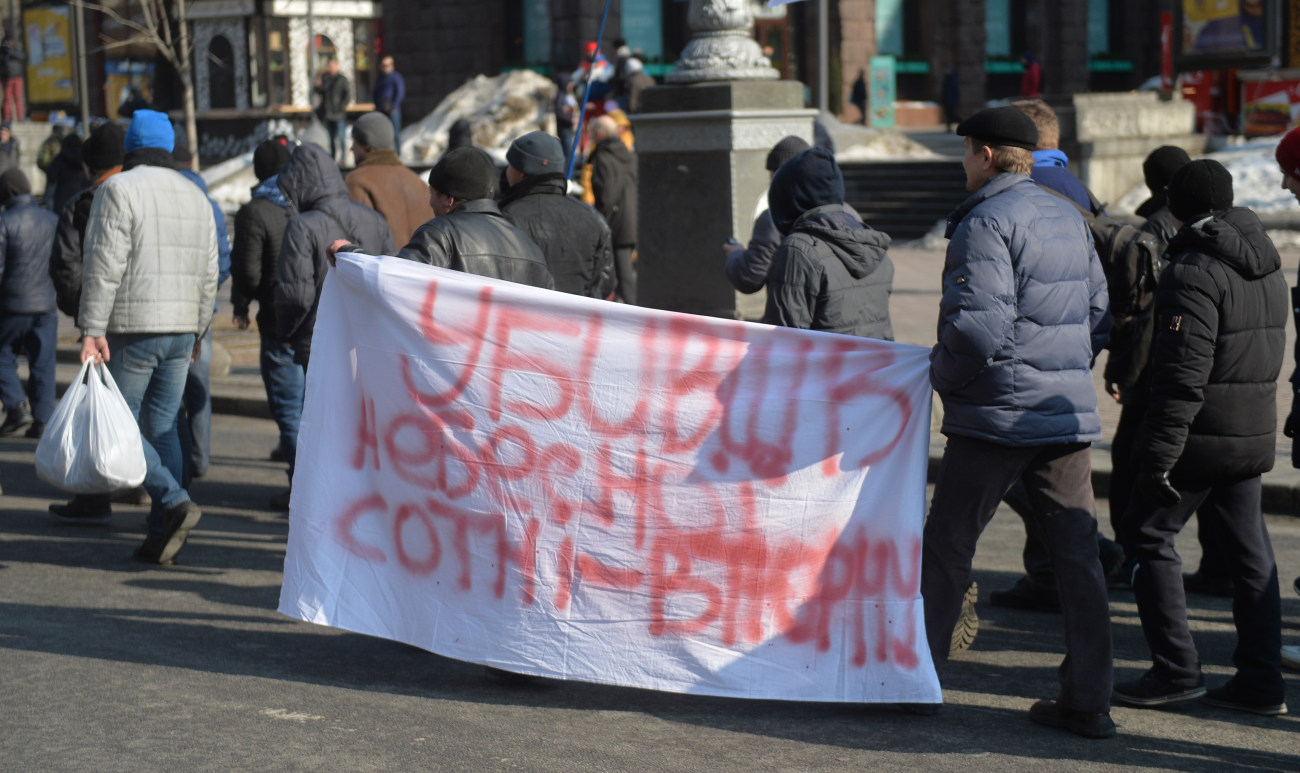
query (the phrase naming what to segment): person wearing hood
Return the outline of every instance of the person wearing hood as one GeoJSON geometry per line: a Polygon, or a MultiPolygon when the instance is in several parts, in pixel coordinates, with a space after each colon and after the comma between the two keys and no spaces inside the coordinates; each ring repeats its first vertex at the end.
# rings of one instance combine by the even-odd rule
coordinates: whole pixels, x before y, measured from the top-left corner
{"type": "MultiPolygon", "coordinates": [[[[200,355],[191,363],[186,383],[183,402],[184,411],[179,426],[184,459],[186,463],[183,483],[187,488],[190,478],[202,478],[207,472],[210,456],[212,409],[211,404],[210,375],[212,356],[212,331],[210,327],[200,342],[200,355]]],[[[173,153],[178,172],[196,185],[208,199],[212,210],[217,233],[219,264],[218,288],[230,277],[231,251],[225,215],[218,204],[207,195],[207,185],[203,178],[191,168],[192,155],[185,146],[176,146],[173,153]]],[[[247,309],[247,300],[236,290],[232,295],[232,305],[247,309]]]]}
{"type": "Polygon", "coordinates": [[[811,148],[794,156],[774,173],[767,198],[773,223],[783,238],[773,257],[768,277],[768,297],[763,322],[787,327],[826,331],[893,341],[889,305],[895,268],[887,253],[891,237],[866,225],[845,205],[843,177],[832,153],[822,148],[811,148]]]}
{"type": "Polygon", "coordinates": [[[0,172],[0,399],[6,411],[5,420],[0,426],[0,436],[11,436],[25,429],[27,438],[40,438],[56,404],[55,385],[55,362],[57,315],[54,287],[49,275],[50,253],[58,218],[37,204],[26,176],[17,167],[0,172]],[[25,390],[19,377],[16,358],[19,350],[25,353],[29,368],[29,379],[25,390]]]}
{"type": "Polygon", "coordinates": [[[1116,702],[1140,708],[1160,707],[1197,698],[1209,705],[1269,716],[1287,713],[1281,669],[1281,614],[1278,572],[1261,508],[1261,476],[1274,466],[1276,439],[1276,383],[1284,358],[1289,297],[1277,250],[1254,211],[1233,206],[1232,176],[1217,160],[1201,159],[1183,165],[1168,184],[1168,207],[1180,229],[1168,245],[1169,266],[1161,275],[1156,293],[1157,335],[1152,356],[1150,397],[1135,456],[1142,463],[1136,491],[1123,520],[1125,548],[1137,560],[1132,582],[1143,631],[1154,662],[1140,678],[1114,686],[1116,702]],[[1209,508],[1223,527],[1234,589],[1233,616],[1238,639],[1232,660],[1237,672],[1225,683],[1207,691],[1201,663],[1189,629],[1176,536],[1197,509],[1209,508]]]}
{"type": "Polygon", "coordinates": [[[637,304],[635,257],[638,235],[637,158],[620,137],[617,123],[611,117],[602,115],[592,120],[589,125],[591,150],[587,162],[591,169],[591,185],[596,210],[603,216],[610,229],[614,251],[616,279],[615,295],[618,300],[631,305],[637,304]]]}
{"type": "Polygon", "coordinates": [[[507,179],[509,190],[499,203],[501,211],[511,223],[526,233],[542,250],[557,290],[591,298],[608,299],[615,285],[610,228],[592,207],[568,196],[564,149],[557,138],[541,131],[534,131],[515,140],[507,151],[507,179]]]}
{"type": "MultiPolygon", "coordinates": [[[[290,157],[287,144],[281,139],[269,139],[258,145],[253,154],[253,168],[259,182],[252,188],[250,201],[242,206],[236,215],[234,244],[232,250],[232,277],[235,289],[242,297],[258,301],[256,321],[260,340],[260,370],[272,419],[276,422],[280,435],[274,456],[279,460],[285,460],[285,448],[295,448],[305,389],[305,374],[301,365],[294,362],[291,343],[278,337],[274,299],[276,272],[284,232],[290,218],[289,206],[277,184],[278,176],[290,157]]],[[[246,307],[236,310],[234,322],[241,329],[247,329],[249,322],[246,307]]]]}
{"type": "MultiPolygon", "coordinates": [[[[289,205],[291,216],[283,234],[273,290],[276,338],[292,347],[294,361],[305,369],[309,366],[312,335],[323,284],[329,267],[328,247],[335,241],[345,239],[376,255],[394,255],[396,250],[391,230],[381,213],[350,200],[343,177],[329,152],[315,145],[305,144],[294,149],[277,178],[277,184],[289,205]]],[[[296,459],[296,447],[282,449],[288,463],[291,483],[296,459]]],[[[288,509],[288,492],[281,492],[271,502],[273,509],[288,509]]]]}
{"type": "Polygon", "coordinates": [[[417,227],[433,217],[433,211],[428,204],[427,186],[417,174],[404,166],[395,148],[395,136],[392,122],[382,112],[370,112],[354,121],[352,133],[352,150],[357,166],[345,178],[348,194],[352,200],[378,211],[387,221],[396,244],[406,244],[417,227]]]}
{"type": "Polygon", "coordinates": [[[200,189],[177,172],[173,155],[174,131],[166,114],[150,110],[137,110],[125,135],[124,171],[103,181],[94,195],[85,241],[85,266],[78,322],[83,332],[81,361],[104,361],[141,427],[147,470],[144,485],[151,499],[146,539],[134,554],[137,560],[158,564],[170,564],[202,514],[182,485],[183,462],[176,424],[190,362],[199,356],[199,342],[212,323],[218,282],[218,242],[212,207],[200,189]]]}
{"type": "Polygon", "coordinates": [[[1073,205],[1029,179],[1038,138],[1035,123],[1016,107],[981,109],[956,128],[966,141],[962,163],[970,196],[949,215],[936,343],[930,354],[930,382],[944,404],[942,432],[947,438],[923,535],[921,581],[927,637],[932,658],[941,671],[948,658],[954,630],[968,592],[972,562],[978,538],[1013,484],[1022,480],[1057,578],[1067,655],[1058,673],[1062,688],[1057,700],[1040,700],[1029,709],[1029,720],[1091,738],[1109,738],[1117,732],[1109,714],[1112,677],[1112,647],[1106,582],[1098,556],[1096,513],[1092,486],[1090,443],[1102,439],[1091,365],[1107,339],[1108,291],[1088,226],[1073,205]]]}

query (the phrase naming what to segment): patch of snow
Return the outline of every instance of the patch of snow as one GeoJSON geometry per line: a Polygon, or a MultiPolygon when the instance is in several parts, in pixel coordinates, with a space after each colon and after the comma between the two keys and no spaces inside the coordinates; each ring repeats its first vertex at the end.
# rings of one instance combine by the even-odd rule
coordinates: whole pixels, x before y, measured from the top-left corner
{"type": "Polygon", "coordinates": [[[434,111],[415,124],[402,129],[401,156],[406,163],[432,163],[445,151],[448,141],[448,132],[453,122],[463,118],[471,122],[473,143],[500,158],[515,138],[539,129],[555,134],[555,122],[552,104],[557,88],[550,79],[529,70],[517,70],[493,77],[479,75],[467,82],[443,100],[434,111]]]}
{"type": "MultiPolygon", "coordinates": [[[[1275,149],[1281,138],[1280,136],[1232,142],[1223,149],[1203,156],[1220,161],[1233,177],[1234,202],[1237,206],[1249,208],[1260,214],[1294,214],[1300,217],[1300,205],[1291,193],[1281,188],[1282,175],[1274,158],[1275,149]]],[[[1151,195],[1145,185],[1141,183],[1112,205],[1121,213],[1131,213],[1151,195]]]]}

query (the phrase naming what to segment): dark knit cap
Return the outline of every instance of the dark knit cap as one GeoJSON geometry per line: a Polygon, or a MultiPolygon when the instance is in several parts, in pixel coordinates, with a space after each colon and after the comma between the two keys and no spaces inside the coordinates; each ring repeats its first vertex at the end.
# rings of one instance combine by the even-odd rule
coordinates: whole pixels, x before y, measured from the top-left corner
{"type": "Polygon", "coordinates": [[[108,170],[122,165],[125,152],[124,147],[125,130],[117,123],[107,122],[94,129],[82,147],[82,155],[85,166],[94,171],[108,170]]]}
{"type": "Polygon", "coordinates": [[[506,154],[507,163],[519,172],[527,176],[565,172],[565,157],[564,150],[558,138],[541,131],[533,131],[518,138],[511,144],[506,154]]]}
{"type": "Polygon", "coordinates": [[[354,123],[352,129],[352,135],[355,142],[373,150],[395,150],[395,134],[392,120],[386,115],[377,111],[373,111],[360,116],[354,123]]]}
{"type": "Polygon", "coordinates": [[[1172,216],[1185,223],[1193,222],[1204,216],[1230,209],[1233,204],[1232,176],[1219,162],[1211,159],[1199,159],[1185,164],[1173,175],[1168,184],[1168,205],[1172,216]]]}
{"type": "Polygon", "coordinates": [[[1010,106],[983,109],[964,120],[958,126],[956,132],[959,136],[976,138],[997,146],[1016,147],[1033,151],[1038,145],[1038,131],[1032,119],[1018,108],[1010,106]]]}
{"type": "Polygon", "coordinates": [[[259,144],[253,153],[253,165],[256,176],[260,183],[278,174],[290,158],[288,148],[280,140],[270,139],[259,144]]]}
{"type": "Polygon", "coordinates": [[[7,203],[12,197],[31,193],[31,185],[25,174],[18,167],[10,167],[0,174],[0,205],[7,203]]]}
{"type": "Polygon", "coordinates": [[[788,234],[797,219],[807,211],[824,205],[844,203],[844,186],[842,174],[831,152],[823,148],[815,147],[800,153],[779,168],[773,178],[768,193],[769,208],[775,225],[782,234],[788,234]]]}
{"type": "Polygon", "coordinates": [[[450,126],[448,134],[448,144],[447,149],[451,150],[472,145],[472,125],[469,120],[462,118],[457,120],[450,126]]]}
{"type": "Polygon", "coordinates": [[[493,196],[498,170],[491,157],[483,150],[472,146],[453,149],[442,156],[430,172],[429,179],[430,187],[448,196],[464,200],[489,198],[493,196]]]}
{"type": "Polygon", "coordinates": [[[1143,171],[1146,185],[1153,194],[1165,188],[1176,171],[1191,160],[1189,155],[1183,148],[1175,146],[1162,146],[1152,151],[1143,162],[1143,171]]]}
{"type": "Polygon", "coordinates": [[[770,172],[775,172],[784,164],[798,154],[810,147],[807,141],[797,136],[790,135],[784,138],[773,147],[766,158],[766,169],[770,172]]]}

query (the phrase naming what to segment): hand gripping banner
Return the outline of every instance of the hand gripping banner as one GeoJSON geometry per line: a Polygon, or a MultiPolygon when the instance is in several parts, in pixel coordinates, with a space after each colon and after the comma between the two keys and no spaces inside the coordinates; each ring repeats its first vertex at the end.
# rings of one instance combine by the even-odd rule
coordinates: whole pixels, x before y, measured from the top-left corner
{"type": "Polygon", "coordinates": [[[385,257],[343,255],[325,283],[316,322],[299,443],[280,611],[292,617],[410,644],[446,656],[532,675],[706,695],[836,702],[937,702],[941,695],[926,643],[919,586],[930,412],[927,350],[916,346],[644,309],[545,291],[385,257]]]}

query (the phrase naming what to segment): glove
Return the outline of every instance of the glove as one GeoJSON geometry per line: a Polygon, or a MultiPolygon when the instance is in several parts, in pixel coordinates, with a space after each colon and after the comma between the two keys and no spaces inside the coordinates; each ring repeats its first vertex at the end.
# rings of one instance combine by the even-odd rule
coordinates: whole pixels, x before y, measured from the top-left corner
{"type": "Polygon", "coordinates": [[[1142,494],[1149,500],[1162,507],[1170,507],[1181,501],[1181,495],[1170,482],[1168,476],[1168,471],[1160,470],[1146,470],[1139,477],[1138,486],[1142,494]]]}

